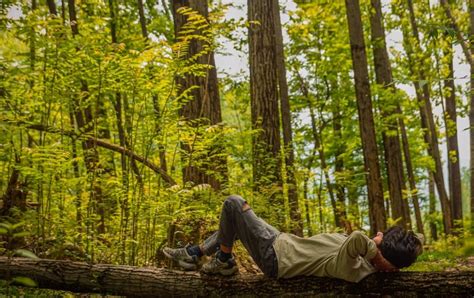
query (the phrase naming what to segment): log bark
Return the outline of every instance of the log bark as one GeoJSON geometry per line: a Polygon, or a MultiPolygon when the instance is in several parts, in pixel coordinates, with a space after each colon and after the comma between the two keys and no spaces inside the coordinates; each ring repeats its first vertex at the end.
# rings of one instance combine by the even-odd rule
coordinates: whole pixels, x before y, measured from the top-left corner
{"type": "Polygon", "coordinates": [[[464,297],[470,295],[473,291],[473,285],[474,271],[454,272],[416,272],[382,273],[373,274],[359,283],[351,283],[335,279],[316,277],[300,277],[289,279],[275,279],[267,278],[261,275],[238,275],[231,277],[223,277],[202,275],[196,272],[183,272],[151,267],[137,267],[121,265],[93,264],[60,260],[14,258],[9,261],[6,257],[0,257],[0,279],[9,276],[27,276],[37,281],[39,287],[77,292],[98,293],[142,297],[154,296],[159,297],[184,297],[189,296],[196,297],[209,296],[213,297],[230,296],[289,296],[318,295],[326,293],[332,295],[351,294],[368,296],[372,295],[421,296],[431,296],[464,297]]]}

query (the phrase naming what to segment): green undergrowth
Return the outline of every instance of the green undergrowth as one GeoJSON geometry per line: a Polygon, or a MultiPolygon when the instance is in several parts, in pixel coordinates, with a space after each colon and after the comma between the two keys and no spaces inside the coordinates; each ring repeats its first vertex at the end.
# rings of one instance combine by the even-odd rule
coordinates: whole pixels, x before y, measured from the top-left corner
{"type": "Polygon", "coordinates": [[[459,271],[474,270],[474,237],[468,237],[463,240],[457,237],[450,237],[439,240],[429,245],[425,246],[424,251],[413,265],[404,270],[406,271],[459,271]]]}
{"type": "Polygon", "coordinates": [[[88,297],[92,298],[107,297],[122,297],[120,296],[104,295],[93,293],[75,293],[66,291],[45,289],[31,287],[8,285],[8,282],[4,280],[0,280],[0,297],[15,297],[30,298],[43,297],[47,298],[52,297],[74,298],[78,297],[83,298],[88,297]]]}

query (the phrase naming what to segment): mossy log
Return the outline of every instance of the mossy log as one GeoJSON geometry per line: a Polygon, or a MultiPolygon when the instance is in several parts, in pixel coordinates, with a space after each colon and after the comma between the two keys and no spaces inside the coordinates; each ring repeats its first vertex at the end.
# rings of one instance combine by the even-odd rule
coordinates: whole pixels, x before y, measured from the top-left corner
{"type": "Polygon", "coordinates": [[[44,288],[80,292],[97,293],[144,297],[155,296],[165,297],[176,296],[180,297],[187,296],[293,296],[302,295],[307,296],[330,295],[359,295],[368,296],[389,295],[409,297],[414,296],[431,296],[464,297],[471,296],[473,292],[474,271],[454,272],[415,272],[381,273],[373,274],[357,284],[335,279],[314,277],[301,277],[289,279],[272,279],[259,275],[238,275],[231,277],[210,276],[194,272],[184,272],[152,267],[137,267],[121,265],[97,264],[60,260],[13,258],[9,260],[5,257],[0,257],[0,279],[6,279],[17,276],[23,276],[28,277],[36,281],[39,287],[44,288]]]}

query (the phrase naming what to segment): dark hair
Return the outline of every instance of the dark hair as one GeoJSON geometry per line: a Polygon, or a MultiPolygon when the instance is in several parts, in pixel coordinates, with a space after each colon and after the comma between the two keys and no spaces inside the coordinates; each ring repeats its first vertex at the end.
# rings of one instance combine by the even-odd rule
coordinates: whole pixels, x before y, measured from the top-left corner
{"type": "Polygon", "coordinates": [[[410,266],[416,259],[422,250],[422,244],[419,238],[411,231],[407,231],[398,226],[395,226],[390,228],[383,233],[383,238],[379,248],[383,257],[389,261],[390,263],[398,268],[402,268],[410,266]]]}

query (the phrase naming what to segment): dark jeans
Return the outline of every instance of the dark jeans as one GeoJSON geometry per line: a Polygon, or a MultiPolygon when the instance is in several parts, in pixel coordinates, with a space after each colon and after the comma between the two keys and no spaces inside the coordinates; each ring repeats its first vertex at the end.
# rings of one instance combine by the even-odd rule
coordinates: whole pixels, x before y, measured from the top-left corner
{"type": "Polygon", "coordinates": [[[231,195],[225,201],[221,213],[219,226],[219,230],[206,239],[202,245],[203,253],[207,255],[211,255],[216,252],[220,244],[228,247],[232,247],[235,240],[239,239],[243,244],[255,262],[266,276],[273,277],[277,277],[278,271],[277,257],[273,248],[273,243],[280,232],[275,228],[267,223],[262,219],[256,216],[252,209],[243,210],[243,206],[246,202],[241,196],[231,195]]]}

